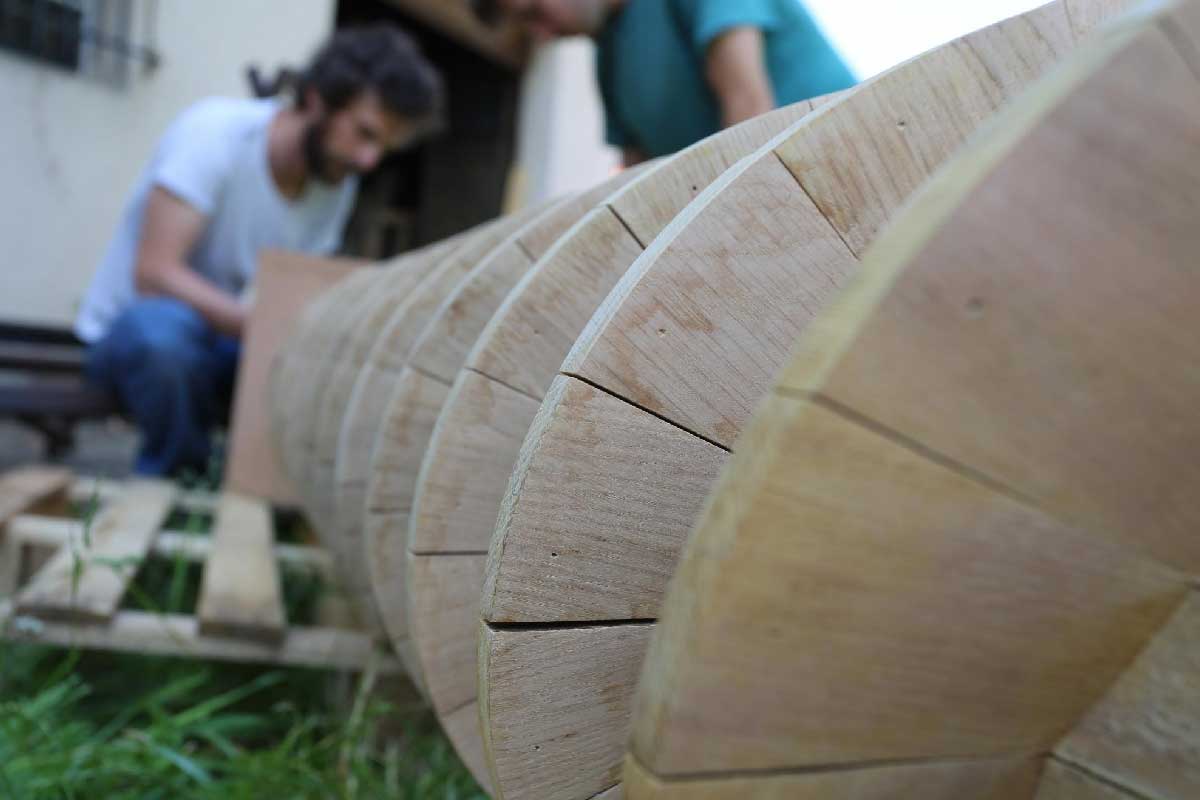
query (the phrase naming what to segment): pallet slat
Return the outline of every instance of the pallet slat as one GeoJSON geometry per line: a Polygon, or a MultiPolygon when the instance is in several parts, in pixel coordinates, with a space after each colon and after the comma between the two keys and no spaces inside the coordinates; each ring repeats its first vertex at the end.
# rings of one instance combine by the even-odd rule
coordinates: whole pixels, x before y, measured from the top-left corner
{"type": "MultiPolygon", "coordinates": [[[[67,490],[68,499],[73,502],[82,503],[95,502],[102,505],[110,503],[119,498],[127,490],[127,484],[121,481],[101,478],[80,477],[71,482],[67,490]]],[[[219,498],[219,494],[203,490],[185,490],[177,490],[174,502],[176,507],[185,512],[207,514],[215,511],[219,498]]]]}
{"type": "Polygon", "coordinates": [[[8,523],[12,517],[25,511],[62,493],[69,485],[71,478],[70,472],[64,469],[48,467],[25,467],[9,471],[0,477],[0,526],[8,523]]]}
{"type": "Polygon", "coordinates": [[[205,635],[232,636],[277,643],[284,637],[286,623],[279,572],[273,551],[273,529],[269,509],[263,502],[228,492],[221,498],[213,531],[213,549],[205,567],[198,609],[199,629],[205,635]]]}
{"type": "Polygon", "coordinates": [[[79,621],[108,621],[113,617],[137,567],[142,563],[160,527],[172,508],[176,495],[176,489],[163,481],[133,481],[113,504],[101,510],[94,519],[82,548],[62,547],[41,569],[18,595],[17,604],[21,613],[79,621]]]}
{"type": "MultiPolygon", "coordinates": [[[[49,548],[53,549],[80,539],[83,529],[81,522],[70,519],[19,513],[8,524],[8,534],[16,545],[49,548]]],[[[156,557],[171,559],[178,557],[193,563],[203,563],[209,558],[213,544],[210,537],[165,528],[155,539],[149,552],[156,557]]],[[[284,565],[311,570],[324,578],[334,578],[332,560],[327,552],[316,547],[302,545],[276,544],[273,548],[274,557],[284,565]]]]}
{"type": "Polygon", "coordinates": [[[70,472],[62,469],[43,467],[25,467],[9,471],[0,477],[0,596],[9,596],[16,590],[19,578],[18,542],[12,532],[12,522],[19,514],[51,501],[57,496],[63,496],[71,480],[70,472]]]}
{"type": "MultiPolygon", "coordinates": [[[[322,627],[291,627],[277,646],[249,640],[207,637],[201,634],[195,616],[129,611],[117,613],[107,626],[84,626],[12,615],[10,603],[0,601],[0,625],[4,638],[47,645],[240,662],[354,670],[362,669],[371,657],[374,645],[370,637],[359,631],[322,627]]],[[[379,674],[392,674],[400,671],[399,663],[391,656],[376,662],[379,674]]]]}

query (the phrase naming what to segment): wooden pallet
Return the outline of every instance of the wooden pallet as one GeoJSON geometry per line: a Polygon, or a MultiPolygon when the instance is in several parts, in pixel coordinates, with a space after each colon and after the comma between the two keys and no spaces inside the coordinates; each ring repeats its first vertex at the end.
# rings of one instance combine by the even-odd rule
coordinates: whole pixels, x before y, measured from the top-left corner
{"type": "MultiPolygon", "coordinates": [[[[335,625],[289,626],[284,611],[280,567],[285,564],[307,568],[328,579],[333,577],[328,555],[316,546],[276,545],[270,507],[263,501],[231,493],[187,492],[162,481],[134,480],[124,483],[77,478],[65,470],[32,466],[0,475],[0,639],[60,646],[245,662],[358,670],[376,654],[373,639],[359,629],[335,625]],[[195,614],[160,613],[122,609],[122,601],[143,561],[150,557],[180,558],[203,566],[203,578],[195,614]],[[174,509],[213,515],[212,534],[207,536],[163,529],[174,509]],[[88,525],[68,515],[71,502],[95,500],[97,507],[88,525]]],[[[382,673],[399,669],[393,658],[380,654],[375,663],[382,673]]]]}

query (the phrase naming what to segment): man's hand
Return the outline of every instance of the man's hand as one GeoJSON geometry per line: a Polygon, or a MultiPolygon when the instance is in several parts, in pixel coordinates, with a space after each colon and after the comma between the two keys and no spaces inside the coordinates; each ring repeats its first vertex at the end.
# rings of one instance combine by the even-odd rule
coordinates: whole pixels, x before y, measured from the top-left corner
{"type": "Polygon", "coordinates": [[[706,77],[720,103],[723,127],[729,127],[776,108],[774,93],[766,67],[763,34],[759,28],[745,26],[729,29],[712,41],[707,50],[706,65],[706,77]]]}
{"type": "Polygon", "coordinates": [[[226,335],[240,337],[247,315],[246,306],[189,267],[186,258],[204,230],[207,220],[204,215],[186,202],[161,187],[153,187],[147,201],[135,269],[135,284],[138,292],[169,296],[192,306],[215,328],[226,335]]]}
{"type": "Polygon", "coordinates": [[[625,168],[630,168],[638,165],[646,161],[647,157],[644,151],[636,147],[626,147],[622,149],[622,166],[625,168]]]}

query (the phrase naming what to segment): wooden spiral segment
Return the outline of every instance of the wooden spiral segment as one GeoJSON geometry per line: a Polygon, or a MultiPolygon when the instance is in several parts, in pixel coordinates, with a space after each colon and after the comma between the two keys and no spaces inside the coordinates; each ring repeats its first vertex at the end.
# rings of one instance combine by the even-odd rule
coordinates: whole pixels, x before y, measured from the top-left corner
{"type": "MultiPolygon", "coordinates": [[[[326,548],[333,554],[338,575],[347,575],[347,564],[358,560],[358,553],[350,550],[338,512],[334,468],[337,432],[354,383],[382,329],[395,312],[440,264],[474,238],[484,234],[481,229],[472,229],[421,251],[419,258],[411,269],[376,282],[374,290],[360,303],[356,313],[345,315],[343,339],[314,388],[316,414],[308,435],[306,459],[308,493],[307,502],[311,516],[318,521],[326,548]]],[[[383,629],[366,587],[351,588],[347,584],[346,591],[358,616],[373,633],[383,634],[383,629]]]]}
{"type": "Polygon", "coordinates": [[[495,531],[485,572],[479,670],[480,714],[497,797],[590,799],[619,782],[634,686],[667,580],[673,572],[680,547],[731,446],[799,334],[857,270],[860,255],[910,195],[986,121],[1071,50],[1096,6],[1081,0],[1050,5],[972,34],[909,62],[817,110],[721,176],[657,237],[608,297],[563,365],[525,439],[495,531]]]}
{"type": "Polygon", "coordinates": [[[311,426],[307,429],[305,465],[308,471],[306,484],[314,494],[308,501],[321,509],[323,517],[332,525],[335,512],[332,476],[333,450],[327,430],[344,405],[344,399],[365,358],[381,327],[395,309],[446,256],[454,252],[462,241],[474,232],[467,232],[430,246],[398,260],[407,268],[384,270],[374,282],[372,287],[356,306],[343,309],[339,321],[340,335],[334,343],[325,369],[313,386],[311,426]]]}
{"type": "MultiPolygon", "coordinates": [[[[327,371],[337,362],[330,355],[332,337],[353,327],[359,307],[380,290],[373,269],[365,274],[354,274],[312,302],[285,352],[277,359],[272,381],[275,412],[276,439],[290,478],[299,486],[302,499],[326,548],[332,553],[347,595],[370,630],[382,631],[370,587],[363,574],[359,549],[360,534],[347,535],[336,491],[332,515],[328,506],[312,502],[319,490],[310,484],[314,418],[317,413],[313,395],[318,389],[313,365],[320,362],[327,371]],[[304,395],[285,405],[282,396],[304,395]]],[[[494,221],[471,231],[447,251],[436,245],[417,254],[424,261],[431,252],[433,263],[413,287],[392,308],[383,329],[371,347],[367,362],[354,383],[375,364],[383,366],[376,374],[385,373],[389,357],[403,357],[416,334],[406,339],[404,333],[424,322],[428,313],[458,279],[521,219],[519,215],[494,221]],[[405,318],[413,324],[406,327],[402,324],[405,318]]]]}
{"type": "Polygon", "coordinates": [[[1200,465],[1200,338],[1196,334],[1200,241],[1200,1],[1153,4],[1112,26],[1009,110],[942,173],[872,248],[847,293],[804,334],[797,353],[742,438],[684,553],[646,662],[626,779],[627,797],[701,800],[835,797],[1018,800],[1182,800],[1200,797],[1200,548],[1200,465]]]}
{"type": "MultiPolygon", "coordinates": [[[[403,658],[412,662],[404,594],[403,555],[407,538],[407,520],[420,463],[444,396],[481,330],[515,284],[551,248],[559,236],[616,187],[636,174],[627,172],[590,191],[551,207],[492,251],[443,302],[426,327],[399,376],[384,417],[384,428],[376,446],[367,501],[366,546],[371,556],[375,592],[387,629],[403,658]]],[[[472,760],[464,749],[481,780],[487,777],[481,759],[472,760]]]]}
{"type": "Polygon", "coordinates": [[[307,414],[311,401],[308,392],[311,371],[324,363],[333,329],[327,320],[341,305],[356,304],[373,284],[375,275],[367,270],[356,270],[308,304],[273,364],[269,385],[270,401],[272,405],[272,433],[284,472],[302,497],[306,491],[303,482],[302,431],[308,420],[307,414]]]}
{"type": "MultiPolygon", "coordinates": [[[[368,490],[377,482],[381,494],[388,483],[378,483],[373,475],[375,452],[380,439],[387,434],[388,410],[401,386],[407,366],[427,330],[464,283],[483,265],[520,263],[521,259],[530,260],[529,252],[544,246],[531,227],[568,201],[557,201],[504,218],[446,260],[402,306],[397,308],[358,376],[339,436],[335,467],[341,545],[350,552],[347,580],[358,589],[369,593],[374,606],[379,593],[372,584],[373,571],[379,569],[386,575],[391,570],[371,563],[379,556],[370,550],[364,534],[368,508],[381,501],[369,498],[368,490]]],[[[388,613],[382,618],[392,642],[403,642],[407,637],[403,614],[388,613]]],[[[402,644],[398,649],[410,668],[414,665],[402,644]]],[[[411,675],[422,686],[420,673],[414,669],[411,675]]]]}
{"type": "MultiPolygon", "coordinates": [[[[348,337],[355,332],[354,324],[369,309],[378,308],[378,298],[387,298],[397,302],[432,270],[446,251],[458,245],[456,237],[448,242],[430,246],[384,263],[378,268],[366,268],[355,272],[310,303],[285,347],[275,361],[270,380],[275,441],[286,472],[298,489],[301,501],[324,546],[333,554],[339,568],[345,560],[331,513],[328,489],[319,482],[311,467],[313,460],[313,435],[320,409],[318,398],[324,395],[331,373],[346,360],[341,354],[348,337]]],[[[372,631],[381,631],[372,605],[362,602],[363,593],[347,592],[364,624],[372,631]]]]}
{"type": "Polygon", "coordinates": [[[317,394],[321,392],[326,374],[337,362],[337,353],[342,345],[350,319],[379,292],[380,287],[395,281],[409,281],[423,269],[435,245],[352,273],[310,303],[276,361],[272,381],[272,397],[278,399],[273,423],[285,470],[298,489],[306,509],[318,524],[323,517],[320,507],[312,501],[312,493],[317,490],[309,475],[312,429],[317,413],[317,394]]]}
{"type": "Polygon", "coordinates": [[[542,397],[575,340],[603,298],[644,249],[635,231],[649,241],[703,189],[727,168],[811,110],[811,101],[755,119],[704,141],[635,175],[580,219],[509,293],[474,345],[443,403],[419,471],[408,535],[406,588],[409,630],[432,705],[468,761],[481,763],[482,740],[478,731],[475,697],[479,599],[486,556],[499,507],[522,441],[542,397]]]}
{"type": "MultiPolygon", "coordinates": [[[[366,550],[364,533],[366,497],[375,445],[385,428],[385,414],[408,359],[425,329],[445,301],[471,272],[514,234],[546,211],[546,205],[505,217],[486,226],[441,262],[429,276],[394,311],[369,351],[364,365],[355,379],[338,436],[333,475],[335,493],[337,546],[341,555],[342,579],[359,604],[370,608],[384,633],[391,634],[391,628],[380,614],[371,582],[370,555],[366,550]]],[[[411,676],[418,687],[423,689],[420,675],[407,662],[411,676]]]]}
{"type": "Polygon", "coordinates": [[[317,455],[317,433],[332,381],[336,380],[347,360],[347,351],[360,322],[394,307],[396,300],[407,295],[436,264],[448,245],[436,244],[389,262],[381,269],[367,270],[367,276],[355,296],[341,299],[329,308],[320,321],[326,339],[320,359],[306,376],[305,404],[300,418],[304,423],[297,431],[294,439],[299,466],[298,474],[306,508],[319,529],[328,539],[333,526],[332,485],[324,480],[317,455]]]}

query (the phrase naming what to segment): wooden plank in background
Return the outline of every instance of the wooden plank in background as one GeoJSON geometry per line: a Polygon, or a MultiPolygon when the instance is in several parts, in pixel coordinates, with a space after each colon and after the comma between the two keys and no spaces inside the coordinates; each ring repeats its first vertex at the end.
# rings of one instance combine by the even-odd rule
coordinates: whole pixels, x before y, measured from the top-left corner
{"type": "Polygon", "coordinates": [[[213,531],[213,550],[205,567],[197,614],[200,632],[205,635],[244,637],[269,642],[278,642],[283,639],[286,625],[279,572],[273,549],[273,527],[269,508],[263,503],[244,496],[228,493],[221,498],[213,531]]]}
{"type": "Polygon", "coordinates": [[[163,522],[173,507],[176,491],[170,484],[160,481],[141,480],[132,482],[122,496],[95,516],[82,548],[63,547],[45,564],[17,596],[19,613],[72,620],[109,621],[115,614],[126,589],[149,550],[163,522]]]}
{"type": "Polygon", "coordinates": [[[294,487],[284,474],[272,444],[267,396],[267,382],[273,359],[289,335],[303,307],[315,297],[365,263],[357,260],[318,258],[284,251],[265,251],[260,259],[256,280],[256,298],[243,340],[243,353],[238,373],[230,434],[230,450],[225,482],[226,489],[270,500],[281,505],[296,505],[298,499],[294,487]]]}

